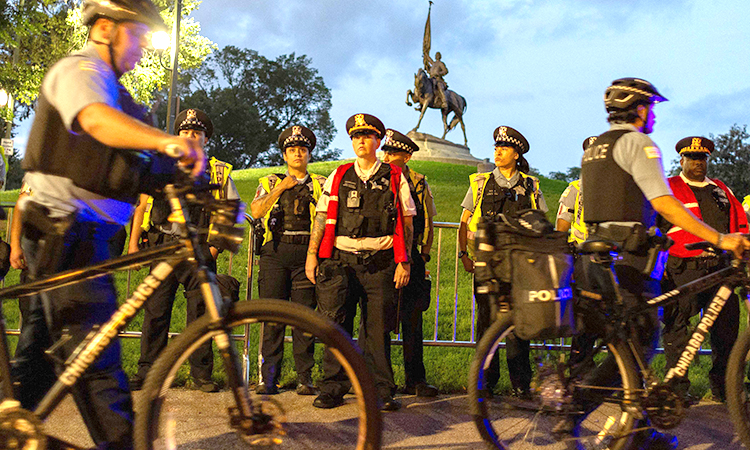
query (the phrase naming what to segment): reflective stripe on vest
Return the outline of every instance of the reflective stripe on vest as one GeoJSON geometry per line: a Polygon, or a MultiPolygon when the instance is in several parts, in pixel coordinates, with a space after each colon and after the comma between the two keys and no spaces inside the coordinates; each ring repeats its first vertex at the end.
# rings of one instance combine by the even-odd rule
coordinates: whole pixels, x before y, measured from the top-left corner
{"type": "MultiPolygon", "coordinates": [[[[494,176],[492,172],[488,172],[486,173],[476,173],[469,176],[470,184],[472,191],[472,198],[474,206],[474,213],[468,225],[469,231],[476,232],[479,219],[481,216],[481,205],[484,194],[484,189],[491,176],[494,176]]],[[[531,193],[530,197],[532,209],[537,209],[537,196],[539,192],[539,182],[537,178],[523,173],[524,172],[518,172],[518,174],[525,179],[530,178],[534,181],[534,192],[531,193]]]]}
{"type": "Polygon", "coordinates": [[[572,222],[568,241],[578,244],[582,244],[587,239],[588,233],[583,217],[583,211],[582,194],[580,184],[580,179],[570,183],[576,190],[574,213],[573,222],[572,222]]]}
{"type": "MultiPolygon", "coordinates": [[[[311,228],[314,223],[315,219],[316,204],[319,199],[322,192],[322,187],[325,182],[326,178],[322,176],[311,173],[308,173],[313,183],[313,196],[314,202],[310,202],[311,228]]],[[[271,190],[276,186],[281,179],[275,175],[271,175],[260,178],[259,182],[265,191],[270,194],[271,190]],[[273,179],[273,185],[270,184],[273,179]]],[[[272,239],[272,234],[268,226],[269,217],[274,206],[278,203],[279,199],[277,198],[269,208],[263,219],[263,223],[265,231],[263,244],[265,244],[272,239]]]]}
{"type": "MultiPolygon", "coordinates": [[[[210,171],[210,184],[220,184],[221,188],[213,192],[214,197],[218,200],[225,198],[226,190],[231,171],[233,166],[230,164],[220,161],[213,157],[208,160],[210,171]]],[[[153,206],[153,197],[149,196],[147,202],[141,227],[144,231],[148,231],[151,226],[151,214],[153,206]]]]}
{"type": "Polygon", "coordinates": [[[414,171],[411,169],[409,175],[415,187],[419,184],[420,181],[423,181],[425,185],[421,192],[422,193],[417,193],[418,198],[424,212],[424,220],[425,224],[421,242],[419,243],[422,245],[426,245],[428,237],[429,229],[429,216],[426,201],[427,190],[425,176],[414,171]]]}

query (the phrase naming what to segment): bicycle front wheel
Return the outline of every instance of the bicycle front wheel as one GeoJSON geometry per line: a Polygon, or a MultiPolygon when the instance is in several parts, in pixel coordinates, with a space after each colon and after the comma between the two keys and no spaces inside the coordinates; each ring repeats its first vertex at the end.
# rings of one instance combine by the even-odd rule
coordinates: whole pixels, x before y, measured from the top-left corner
{"type": "Polygon", "coordinates": [[[750,381],[748,381],[750,366],[750,328],[741,334],[733,346],[728,363],[726,375],[726,400],[731,419],[737,434],[745,447],[750,448],[750,381]]]}
{"type": "MultiPolygon", "coordinates": [[[[530,393],[519,393],[512,390],[508,381],[509,375],[505,367],[505,351],[502,344],[514,331],[511,314],[505,314],[493,323],[478,344],[469,375],[469,393],[470,411],[480,434],[490,448],[506,450],[537,449],[554,450],[585,449],[618,450],[623,448],[629,439],[636,419],[625,405],[637,400],[638,378],[632,356],[623,344],[610,343],[607,347],[616,365],[607,388],[586,385],[581,381],[570,377],[570,351],[559,339],[554,341],[532,341],[530,345],[530,361],[533,374],[530,393]],[[496,386],[489,386],[497,376],[492,374],[493,362],[496,366],[499,357],[500,376],[496,386]],[[575,399],[588,398],[587,406],[583,407],[575,399]]],[[[599,355],[591,365],[600,364],[606,355],[599,355]]]]}
{"type": "MultiPolygon", "coordinates": [[[[188,358],[204,343],[220,333],[209,328],[208,318],[204,316],[190,325],[162,353],[149,372],[136,408],[135,441],[137,450],[195,449],[209,448],[234,449],[269,446],[282,449],[316,449],[333,448],[367,450],[378,450],[381,444],[382,423],[373,382],[362,355],[347,335],[337,326],[323,316],[304,306],[275,300],[255,300],[236,304],[225,318],[229,329],[241,326],[249,326],[251,335],[257,335],[265,324],[283,325],[315,337],[326,346],[344,367],[352,386],[352,395],[346,396],[344,405],[334,409],[321,410],[311,406],[314,397],[298,395],[294,390],[282,390],[278,395],[251,396],[254,423],[260,423],[266,431],[259,433],[248,433],[249,420],[238,417],[236,402],[231,390],[215,393],[189,392],[181,388],[171,388],[179,373],[186,371],[188,358]]],[[[319,347],[318,356],[323,352],[319,347]]]]}

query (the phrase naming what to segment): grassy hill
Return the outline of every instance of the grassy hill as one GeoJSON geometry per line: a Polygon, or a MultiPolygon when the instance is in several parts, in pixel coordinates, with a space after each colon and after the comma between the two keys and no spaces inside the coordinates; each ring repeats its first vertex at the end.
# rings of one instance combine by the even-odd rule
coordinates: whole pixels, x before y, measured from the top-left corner
{"type": "MultiPolygon", "coordinates": [[[[446,229],[441,232],[443,241],[440,257],[442,268],[441,289],[433,291],[432,307],[425,313],[425,336],[432,339],[436,327],[439,340],[470,341],[473,328],[471,322],[471,277],[459,267],[456,274],[455,247],[455,230],[446,229]],[[436,313],[436,297],[440,299],[439,309],[436,313]],[[454,298],[458,300],[458,306],[454,308],[454,298]],[[435,328],[436,314],[440,318],[435,328]],[[458,286],[455,298],[454,285],[458,286]],[[452,322],[457,317],[455,329],[452,322]]],[[[476,171],[476,167],[425,161],[414,161],[410,166],[415,170],[426,175],[435,197],[437,211],[436,222],[458,222],[461,212],[460,204],[468,188],[468,176],[476,171]]],[[[442,389],[454,391],[464,389],[466,385],[468,365],[474,350],[467,348],[445,347],[427,347],[425,354],[425,360],[429,381],[442,389]]],[[[260,177],[268,174],[282,172],[282,167],[235,171],[233,177],[242,198],[247,204],[252,200],[260,177]]],[[[219,272],[229,272],[242,282],[241,298],[245,298],[247,286],[247,243],[230,261],[229,255],[221,254],[219,261],[219,272]]],[[[567,185],[563,182],[541,178],[541,187],[550,210],[548,215],[553,222],[559,196],[567,185]]],[[[117,273],[115,279],[122,299],[148,274],[146,268],[129,273],[117,273]]],[[[123,343],[123,361],[126,371],[134,373],[139,353],[139,340],[129,339],[123,343]]],[[[180,332],[185,326],[185,300],[180,290],[175,301],[171,331],[180,332]]],[[[10,328],[18,327],[17,303],[11,301],[5,303],[4,312],[10,328]]],[[[311,164],[310,171],[323,175],[329,175],[341,162],[320,162],[311,164]]],[[[402,356],[400,347],[394,347],[393,360],[397,383],[403,383],[402,356]]],[[[0,192],[0,202],[14,202],[19,191],[0,192]]],[[[433,249],[433,260],[428,266],[435,284],[437,245],[437,239],[433,249]]],[[[282,381],[293,382],[292,364],[285,364],[285,370],[281,377],[282,381]]],[[[18,271],[12,270],[5,281],[9,284],[18,283],[18,271]]],[[[142,322],[142,313],[130,325],[129,330],[140,330],[142,322]]],[[[257,330],[253,330],[251,349],[257,349],[257,330]]],[[[257,298],[257,282],[254,281],[252,298],[257,298]]],[[[257,366],[250,364],[252,378],[256,376],[257,366]]],[[[215,376],[221,381],[224,374],[217,372],[215,376]]],[[[184,380],[187,375],[185,370],[179,377],[184,380]]],[[[287,351],[286,355],[290,360],[292,351],[287,351]]],[[[217,359],[217,368],[222,366],[217,359]]]]}

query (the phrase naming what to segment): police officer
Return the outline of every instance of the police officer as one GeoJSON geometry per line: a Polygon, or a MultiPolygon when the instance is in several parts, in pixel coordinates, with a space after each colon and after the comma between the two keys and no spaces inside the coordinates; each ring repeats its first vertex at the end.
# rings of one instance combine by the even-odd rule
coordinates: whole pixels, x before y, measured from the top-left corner
{"type": "MultiPolygon", "coordinates": [[[[187,304],[186,323],[191,323],[205,313],[205,306],[194,267],[186,261],[174,268],[173,272],[157,287],[148,302],[144,303],[144,316],[141,341],[141,351],[137,372],[130,380],[132,390],[140,390],[148,371],[167,344],[172,308],[177,289],[181,283],[184,287],[187,304]]],[[[142,194],[133,218],[128,251],[133,253],[138,251],[138,243],[143,230],[147,230],[148,246],[155,246],[178,238],[176,227],[167,220],[171,210],[164,196],[153,197],[142,194]]],[[[213,124],[207,114],[197,109],[186,109],[178,114],[174,123],[175,134],[196,141],[203,149],[213,133],[213,124]]],[[[206,392],[215,392],[219,387],[212,381],[213,357],[211,341],[207,341],[190,356],[191,374],[191,386],[206,392]]],[[[217,199],[240,199],[231,176],[232,165],[211,158],[208,167],[211,182],[222,186],[214,194],[217,199]]],[[[223,296],[228,296],[237,299],[238,295],[233,293],[231,277],[217,275],[217,283],[223,296]]],[[[201,228],[207,229],[210,218],[199,207],[189,213],[192,217],[199,216],[201,228]]],[[[204,251],[210,252],[211,258],[206,258],[210,269],[215,272],[218,250],[205,244],[204,251]]]]}
{"type": "Polygon", "coordinates": [[[433,196],[425,176],[410,169],[407,165],[412,155],[419,147],[407,136],[395,130],[387,129],[382,148],[384,152],[383,162],[398,166],[406,177],[416,209],[416,214],[413,219],[414,235],[412,249],[412,265],[409,283],[399,293],[399,314],[401,326],[405,376],[405,385],[404,392],[422,397],[435,397],[438,393],[437,387],[427,384],[423,356],[423,322],[422,313],[429,307],[431,283],[425,276],[425,263],[430,261],[430,252],[434,236],[434,228],[433,219],[436,214],[436,210],[433,196]]]}
{"type": "MultiPolygon", "coordinates": [[[[251,207],[253,217],[262,217],[265,230],[263,246],[260,253],[260,266],[258,282],[260,298],[288,300],[316,309],[315,286],[307,278],[305,272],[306,253],[309,243],[315,206],[321,194],[325,177],[309,173],[307,167],[316,142],[316,135],[305,126],[295,125],[284,130],[277,140],[287,166],[287,173],[262,177],[251,207]]],[[[262,356],[259,385],[255,391],[259,394],[278,394],[277,384],[283,358],[285,326],[268,323],[264,323],[260,352],[262,356]]],[[[301,395],[315,395],[311,372],[314,365],[314,337],[295,329],[292,333],[294,357],[297,375],[297,393],[301,395]]]]}
{"type": "MultiPolygon", "coordinates": [[[[675,146],[680,157],[682,172],[668,180],[675,197],[696,216],[721,233],[748,233],[747,217],[739,201],[725,184],[719,180],[706,177],[708,158],[714,149],[714,143],[705,137],[692,136],[681,139],[675,146]]],[[[711,273],[724,267],[717,255],[698,250],[688,251],[684,245],[701,240],[678,227],[667,224],[664,228],[675,242],[669,250],[667,274],[662,285],[665,291],[670,290],[711,273]]],[[[712,367],[709,374],[713,397],[722,402],[726,401],[725,384],[725,373],[730,351],[737,337],[739,328],[739,299],[736,294],[732,293],[711,329],[712,367]]],[[[690,318],[706,307],[719,288],[699,293],[691,298],[681,299],[679,303],[665,306],[663,317],[665,327],[663,337],[667,367],[674,367],[682,350],[689,340],[691,327],[690,318]]],[[[685,396],[690,386],[687,376],[680,379],[676,389],[685,396]]]]}
{"type": "MultiPolygon", "coordinates": [[[[556,218],[556,230],[565,232],[569,232],[568,242],[574,245],[579,245],[586,240],[588,233],[583,218],[582,194],[580,186],[580,178],[569,183],[559,199],[559,206],[556,218]]],[[[582,142],[583,151],[596,139],[596,135],[587,138],[582,142]]]]}
{"type": "MultiPolygon", "coordinates": [[[[674,197],[664,177],[660,150],[648,136],[652,132],[655,118],[653,105],[666,100],[650,82],[636,78],[623,78],[614,81],[606,90],[604,98],[610,129],[595,140],[584,153],[582,161],[582,188],[585,193],[584,200],[585,220],[588,226],[590,239],[618,242],[623,250],[614,265],[622,301],[627,308],[644,304],[647,295],[658,295],[661,274],[648,271],[648,243],[639,229],[652,227],[655,222],[655,210],[672,223],[699,237],[723,248],[739,253],[750,246],[750,242],[737,235],[723,235],[699,220],[674,197]]],[[[642,314],[633,333],[638,336],[646,358],[650,360],[657,341],[658,324],[655,312],[642,314]]],[[[611,291],[612,278],[602,265],[594,263],[591,258],[582,258],[588,289],[594,292],[611,291]]],[[[635,434],[630,448],[676,448],[676,438],[647,429],[635,434]]],[[[585,375],[583,384],[610,385],[617,375],[609,361],[605,361],[595,370],[585,375]]],[[[558,431],[573,431],[583,416],[558,423],[558,431]]],[[[638,427],[648,427],[647,422],[638,427]]]]}
{"type": "MultiPolygon", "coordinates": [[[[22,249],[32,278],[38,278],[66,269],[79,268],[110,258],[109,241],[131,217],[138,193],[155,181],[156,163],[161,161],[170,172],[171,158],[160,156],[176,144],[187,164],[194,163],[193,174],[200,175],[206,161],[202,149],[187,139],[169,135],[144,123],[145,109],[136,104],[120,81],[121,76],[132,69],[140,59],[151,30],[166,28],[156,8],[150,0],[85,0],[82,9],[83,24],[90,27],[86,45],[83,50],[62,59],[49,70],[42,83],[31,132],[23,163],[26,181],[33,193],[22,202],[22,249]],[[142,150],[152,151],[148,169],[141,164],[146,160],[136,153],[142,150]]],[[[95,324],[103,323],[117,309],[116,294],[111,277],[107,276],[56,289],[33,298],[19,340],[14,368],[15,379],[20,382],[20,398],[24,408],[33,410],[41,397],[49,388],[44,350],[61,337],[64,329],[70,337],[57,356],[66,359],[95,324]]],[[[121,367],[119,342],[114,342],[81,377],[73,395],[97,448],[130,448],[132,444],[132,404],[125,375],[121,367]]]]}
{"type": "MultiPolygon", "coordinates": [[[[500,126],[493,133],[495,144],[495,168],[492,172],[472,174],[469,178],[470,186],[461,204],[463,209],[459,230],[459,256],[466,271],[473,272],[474,264],[468,253],[468,232],[475,233],[480,217],[493,221],[500,214],[511,214],[524,209],[539,209],[546,212],[547,206],[539,185],[538,179],[528,174],[529,166],[523,155],[529,151],[529,143],[523,135],[512,127],[500,126]]],[[[506,340],[506,355],[508,370],[512,385],[516,394],[523,397],[529,397],[532,373],[529,361],[529,342],[518,338],[514,335],[510,335],[506,340]]],[[[477,306],[476,329],[478,342],[492,322],[492,305],[488,294],[479,294],[475,283],[475,297],[477,306]]],[[[487,386],[490,391],[499,379],[499,358],[492,359],[492,369],[489,373],[487,386]]],[[[501,293],[507,297],[510,293],[510,284],[505,284],[501,293]]]]}
{"type": "MultiPolygon", "coordinates": [[[[382,409],[389,411],[399,409],[401,404],[393,398],[395,388],[390,358],[390,331],[396,328],[396,290],[407,285],[410,277],[413,228],[412,219],[416,213],[407,182],[398,166],[381,162],[376,154],[386,130],[380,120],[370,114],[357,114],[347,119],[346,126],[356,157],[355,163],[344,164],[327,178],[318,206],[306,259],[306,274],[316,285],[319,310],[339,324],[344,324],[349,308],[346,301],[359,300],[361,316],[358,341],[373,376],[382,409]]],[[[330,353],[326,352],[324,359],[324,381],[319,385],[321,393],[312,405],[322,408],[332,408],[341,405],[351,385],[342,367],[330,353]]]]}

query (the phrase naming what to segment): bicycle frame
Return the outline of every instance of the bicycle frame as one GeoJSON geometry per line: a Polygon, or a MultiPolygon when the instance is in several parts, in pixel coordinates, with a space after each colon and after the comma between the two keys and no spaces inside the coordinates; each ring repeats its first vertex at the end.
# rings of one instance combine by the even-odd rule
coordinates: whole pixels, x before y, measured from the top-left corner
{"type": "MultiPolygon", "coordinates": [[[[241,366],[238,356],[231,343],[229,332],[223,325],[223,318],[229,305],[224,302],[215,280],[215,275],[206,268],[204,255],[198,249],[199,242],[196,230],[189,226],[177,189],[171,184],[164,188],[173,211],[170,220],[180,225],[181,239],[154,248],[108,260],[92,266],[61,272],[42,279],[0,290],[0,300],[28,296],[51,290],[62,286],[105,275],[114,271],[166,258],[157,265],[131,295],[114,313],[107,322],[94,328],[78,346],[65,362],[64,367],[53,387],[48,391],[33,413],[43,421],[71,390],[81,376],[130,322],[153,292],[172,272],[177,264],[190,259],[198,266],[197,276],[206,306],[206,314],[210,316],[215,327],[223,332],[216,335],[214,339],[225,363],[228,380],[241,414],[245,417],[250,417],[252,413],[247,390],[241,375],[241,366]]],[[[6,334],[4,318],[0,317],[0,374],[4,399],[15,399],[11,376],[10,355],[6,334]]]]}
{"type": "MultiPolygon", "coordinates": [[[[695,280],[649,300],[644,305],[627,310],[621,320],[626,324],[632,319],[656,307],[677,302],[679,299],[705,291],[721,283],[721,286],[711,301],[704,309],[705,313],[693,330],[690,338],[674,367],[666,368],[667,372],[661,384],[665,384],[676,377],[685,377],[691,364],[721,311],[737,286],[747,279],[745,263],[735,260],[727,267],[695,280]]],[[[630,346],[643,373],[650,376],[648,369],[642,365],[643,358],[635,350],[631,342],[630,346]]],[[[612,270],[611,265],[607,270],[612,270]]],[[[653,385],[660,383],[649,383],[653,385]]]]}

